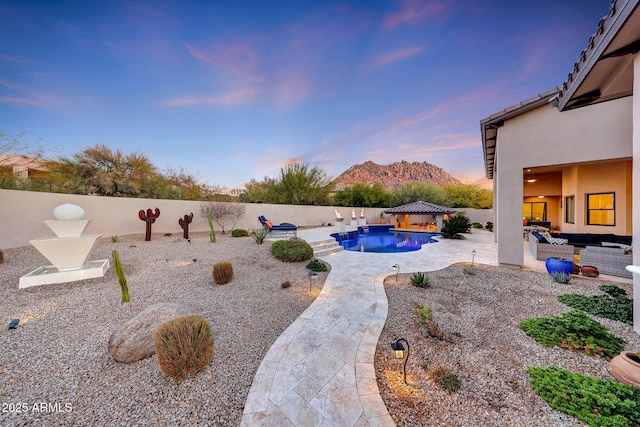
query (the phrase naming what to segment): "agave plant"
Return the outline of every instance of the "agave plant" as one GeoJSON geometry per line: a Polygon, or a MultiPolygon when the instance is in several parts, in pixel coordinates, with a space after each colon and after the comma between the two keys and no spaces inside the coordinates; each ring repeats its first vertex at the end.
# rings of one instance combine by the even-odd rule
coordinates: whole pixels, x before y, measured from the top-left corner
{"type": "Polygon", "coordinates": [[[471,223],[468,217],[460,215],[458,215],[450,218],[450,219],[443,221],[441,232],[443,238],[456,239],[463,239],[462,233],[468,232],[471,227],[471,223]]]}
{"type": "Polygon", "coordinates": [[[426,273],[421,272],[417,272],[412,274],[411,278],[411,282],[414,286],[422,288],[428,288],[430,285],[430,281],[426,273]]]}

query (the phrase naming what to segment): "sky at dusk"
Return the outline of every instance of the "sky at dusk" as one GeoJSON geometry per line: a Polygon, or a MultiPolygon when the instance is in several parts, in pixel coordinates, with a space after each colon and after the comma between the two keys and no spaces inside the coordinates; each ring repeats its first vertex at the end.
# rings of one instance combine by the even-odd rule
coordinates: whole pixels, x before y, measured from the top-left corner
{"type": "Polygon", "coordinates": [[[0,1],[0,131],[13,136],[25,131],[22,142],[43,145],[49,156],[68,156],[99,143],[124,153],[143,152],[158,168],[181,168],[214,186],[237,187],[253,178],[278,177],[281,166],[298,161],[322,168],[332,178],[352,165],[370,160],[383,165],[398,161],[426,161],[438,166],[464,182],[485,185],[479,121],[498,111],[562,84],[610,6],[610,0],[520,0],[260,1],[0,1]]]}

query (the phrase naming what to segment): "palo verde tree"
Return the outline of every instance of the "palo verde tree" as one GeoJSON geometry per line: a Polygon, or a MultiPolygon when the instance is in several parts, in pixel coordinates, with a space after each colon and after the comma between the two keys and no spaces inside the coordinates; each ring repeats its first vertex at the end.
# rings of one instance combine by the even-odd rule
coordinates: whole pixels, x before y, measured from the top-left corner
{"type": "Polygon", "coordinates": [[[385,190],[385,188],[378,182],[371,185],[364,183],[356,183],[340,191],[337,191],[334,196],[334,205],[339,206],[377,207],[388,207],[392,197],[392,194],[385,190]]]}
{"type": "Polygon", "coordinates": [[[422,201],[437,204],[443,206],[451,206],[451,202],[448,195],[442,187],[437,184],[415,181],[411,182],[407,182],[393,192],[393,198],[390,206],[397,206],[422,201]]]}
{"type": "Polygon", "coordinates": [[[493,204],[492,198],[493,194],[490,190],[485,189],[473,184],[464,184],[460,183],[444,187],[444,190],[451,201],[451,207],[465,207],[479,209],[487,209],[492,208],[493,204]]]}

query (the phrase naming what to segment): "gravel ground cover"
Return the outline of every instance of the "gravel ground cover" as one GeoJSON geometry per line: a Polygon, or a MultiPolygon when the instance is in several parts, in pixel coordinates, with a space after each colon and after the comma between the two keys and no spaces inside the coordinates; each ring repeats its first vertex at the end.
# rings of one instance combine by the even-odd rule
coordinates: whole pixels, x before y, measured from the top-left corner
{"type": "MultiPolygon", "coordinates": [[[[529,366],[553,366],[601,378],[611,378],[608,361],[598,356],[590,356],[557,347],[544,347],[518,329],[519,322],[528,318],[556,316],[571,309],[558,301],[556,296],[566,293],[590,295],[603,294],[596,288],[603,283],[614,284],[626,290],[632,296],[632,285],[575,277],[567,284],[556,284],[548,274],[481,265],[474,267],[474,275],[465,274],[462,264],[456,264],[440,271],[427,273],[432,287],[424,289],[412,286],[409,274],[400,274],[397,286],[394,275],[384,281],[389,303],[389,314],[377,346],[375,364],[378,383],[383,399],[396,423],[401,426],[581,426],[585,424],[576,418],[550,408],[531,388],[525,368],[529,366]],[[414,301],[433,309],[433,319],[450,338],[442,340],[428,336],[414,312],[414,301]],[[428,374],[439,367],[447,368],[461,380],[461,386],[457,393],[449,393],[435,383],[428,374]],[[402,337],[408,340],[411,352],[407,366],[407,386],[403,381],[402,362],[393,358],[390,343],[402,337]]],[[[626,350],[640,350],[640,337],[628,324],[603,318],[593,317],[616,335],[627,341],[626,350]]]]}
{"type": "Polygon", "coordinates": [[[313,291],[309,291],[306,263],[282,263],[271,255],[269,241],[259,246],[249,237],[233,238],[228,235],[219,235],[216,243],[210,243],[207,234],[193,234],[190,243],[180,237],[154,234],[150,242],[144,242],[144,235],[121,236],[116,244],[104,236],[99,241],[88,259],[111,259],[111,250],[118,249],[128,282],[132,302],[121,305],[119,284],[111,268],[103,278],[63,284],[46,285],[18,290],[19,277],[48,262],[36,249],[25,247],[5,250],[5,262],[0,265],[0,322],[5,326],[14,318],[22,319],[16,330],[0,329],[0,426],[33,425],[131,426],[135,425],[210,426],[236,426],[241,418],[244,402],[259,364],[274,341],[311,303],[319,292],[327,273],[319,273],[313,291]],[[173,302],[186,305],[207,319],[214,335],[214,354],[209,367],[178,384],[162,374],[155,356],[130,364],[122,364],[113,360],[107,352],[108,339],[113,330],[148,306],[160,302],[173,302]],[[215,285],[212,276],[213,263],[225,260],[233,261],[235,279],[227,285],[215,285]],[[286,290],[280,286],[288,280],[292,286],[286,290]]]}

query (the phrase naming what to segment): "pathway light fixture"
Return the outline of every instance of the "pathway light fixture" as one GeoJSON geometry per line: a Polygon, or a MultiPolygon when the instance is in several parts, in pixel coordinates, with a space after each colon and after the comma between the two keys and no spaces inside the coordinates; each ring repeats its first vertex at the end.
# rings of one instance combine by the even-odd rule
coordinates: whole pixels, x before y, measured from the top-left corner
{"type": "Polygon", "coordinates": [[[405,359],[403,368],[404,378],[404,383],[407,384],[406,375],[406,367],[408,360],[410,352],[410,348],[409,344],[407,340],[403,338],[399,338],[396,342],[391,343],[391,347],[394,352],[395,359],[405,359]],[[401,341],[405,342],[407,347],[406,350],[406,358],[405,355],[405,349],[401,341]]]}

